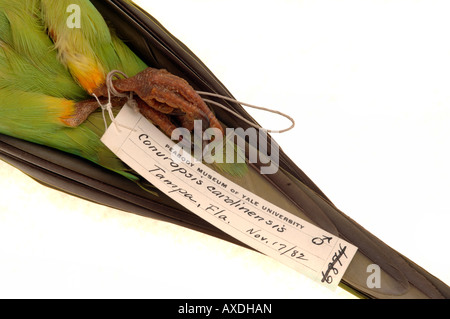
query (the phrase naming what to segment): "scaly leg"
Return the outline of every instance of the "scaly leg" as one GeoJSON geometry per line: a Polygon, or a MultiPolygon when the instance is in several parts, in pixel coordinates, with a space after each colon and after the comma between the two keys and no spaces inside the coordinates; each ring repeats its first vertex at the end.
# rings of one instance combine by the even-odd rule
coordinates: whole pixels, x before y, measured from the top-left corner
{"type": "MultiPolygon", "coordinates": [[[[174,110],[179,110],[185,114],[182,120],[183,125],[189,129],[193,128],[194,120],[205,120],[209,123],[209,127],[218,128],[223,133],[224,131],[220,123],[202,99],[189,84],[187,81],[168,72],[169,71],[150,68],[147,69],[130,78],[115,80],[112,82],[116,90],[120,92],[134,92],[148,105],[156,110],[166,114],[173,113],[174,110]]],[[[104,96],[108,95],[106,83],[92,92],[98,96],[104,96]]]]}

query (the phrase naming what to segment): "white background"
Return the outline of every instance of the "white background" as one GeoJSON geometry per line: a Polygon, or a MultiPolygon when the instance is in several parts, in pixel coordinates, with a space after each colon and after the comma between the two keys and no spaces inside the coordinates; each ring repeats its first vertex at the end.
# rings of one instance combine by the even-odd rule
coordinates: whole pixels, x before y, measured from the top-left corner
{"type": "MultiPolygon", "coordinates": [[[[448,248],[450,173],[449,163],[450,113],[450,18],[450,3],[446,1],[327,1],[271,0],[263,1],[207,0],[135,1],[146,9],[198,56],[239,100],[281,110],[295,118],[297,124],[294,130],[274,137],[282,148],[311,178],[340,209],[384,241],[444,281],[450,283],[448,248]]],[[[235,298],[353,298],[342,289],[331,292],[267,257],[187,229],[99,206],[41,186],[9,165],[0,161],[0,297],[6,297],[235,298]]],[[[289,122],[258,111],[249,111],[266,128],[284,128],[289,122]]]]}

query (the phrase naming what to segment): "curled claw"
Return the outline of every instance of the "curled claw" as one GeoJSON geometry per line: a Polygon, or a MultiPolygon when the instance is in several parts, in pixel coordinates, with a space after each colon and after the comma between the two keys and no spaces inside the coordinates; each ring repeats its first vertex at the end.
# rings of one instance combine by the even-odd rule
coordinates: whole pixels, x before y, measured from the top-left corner
{"type": "MultiPolygon", "coordinates": [[[[194,120],[201,120],[210,127],[217,128],[224,134],[224,131],[220,123],[203,100],[191,86],[183,79],[174,75],[163,69],[146,68],[145,70],[130,78],[120,79],[112,81],[114,88],[119,92],[133,92],[153,110],[149,111],[142,102],[137,104],[142,114],[153,121],[157,120],[165,129],[158,125],[166,134],[175,128],[168,116],[176,114],[180,117],[180,121],[182,126],[190,130],[194,129],[194,120]]],[[[107,88],[105,84],[96,89],[93,93],[98,96],[107,96],[107,88]]]]}
{"type": "Polygon", "coordinates": [[[165,133],[166,135],[171,136],[172,132],[176,129],[175,125],[171,122],[168,115],[156,110],[153,108],[147,105],[144,101],[139,98],[136,99],[138,109],[139,109],[142,115],[149,119],[165,133]]]}

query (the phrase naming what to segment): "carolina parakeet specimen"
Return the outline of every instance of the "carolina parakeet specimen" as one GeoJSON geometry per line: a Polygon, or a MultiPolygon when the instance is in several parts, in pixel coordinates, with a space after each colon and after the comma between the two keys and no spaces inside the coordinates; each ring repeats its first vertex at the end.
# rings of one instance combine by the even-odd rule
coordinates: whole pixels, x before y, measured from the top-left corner
{"type": "MultiPolygon", "coordinates": [[[[365,265],[375,262],[381,266],[387,277],[392,291],[380,293],[416,296],[426,295],[432,297],[437,297],[447,294],[446,287],[440,285],[398,253],[388,248],[371,235],[365,232],[338,211],[318,189],[295,169],[290,168],[288,160],[284,158],[284,166],[269,182],[251,169],[244,180],[234,179],[239,183],[273,201],[289,207],[290,211],[300,215],[306,214],[308,218],[333,233],[338,234],[354,242],[360,249],[360,253],[349,271],[349,276],[344,279],[348,285],[370,296],[371,292],[364,287],[366,277],[358,279],[357,265],[366,270],[365,265]]],[[[64,95],[57,96],[44,90],[55,86],[41,85],[39,89],[24,89],[20,90],[15,85],[15,81],[9,85],[5,85],[5,96],[4,101],[14,101],[15,111],[9,111],[16,115],[14,122],[1,132],[14,136],[75,153],[68,145],[74,145],[72,141],[65,140],[61,143],[52,141],[50,137],[70,130],[74,132],[87,126],[97,116],[98,120],[94,126],[101,134],[104,128],[102,118],[99,112],[92,113],[85,122],[75,129],[64,123],[77,111],[76,103],[90,99],[89,94],[95,91],[96,87],[102,85],[101,69],[111,70],[102,65],[100,67],[91,53],[82,56],[87,59],[77,67],[80,62],[77,49],[70,51],[70,44],[64,42],[65,36],[50,26],[59,24],[51,20],[51,6],[47,6],[47,11],[41,9],[41,14],[45,14],[38,25],[48,27],[48,37],[58,50],[59,45],[61,50],[52,51],[56,54],[53,59],[65,67],[57,74],[66,74],[63,78],[76,79],[71,83],[66,85],[81,84],[83,90],[74,87],[69,90],[61,89],[64,95]],[[42,130],[49,130],[47,137],[35,136],[40,129],[38,122],[28,126],[28,131],[22,131],[16,130],[26,123],[24,115],[17,111],[30,103],[18,104],[19,99],[11,97],[19,91],[29,100],[38,100],[35,94],[42,95],[46,98],[51,97],[57,107],[51,108],[47,107],[44,114],[40,113],[38,118],[48,119],[49,110],[53,110],[53,115],[45,122],[52,123],[50,131],[47,125],[42,130]],[[92,78],[84,76],[86,71],[78,71],[87,64],[92,68],[92,78]],[[65,113],[58,107],[60,103],[67,106],[65,113]],[[68,91],[75,92],[76,89],[78,96],[66,95],[68,91]],[[68,62],[74,57],[76,62],[68,62]]],[[[98,155],[102,146],[87,138],[75,149],[89,154],[84,143],[94,145],[94,156],[98,155]]],[[[106,161],[95,160],[102,165],[107,166],[126,175],[131,174],[122,167],[117,168],[106,161]]],[[[99,51],[94,56],[104,56],[109,46],[106,42],[106,48],[100,47],[99,51]]],[[[26,8],[38,8],[39,1],[26,2],[26,8]]],[[[86,7],[91,5],[87,2],[77,2],[81,7],[81,11],[84,15],[86,7]]],[[[132,71],[127,72],[125,67],[113,62],[113,68],[123,69],[130,76],[132,71]]],[[[62,2],[42,1],[42,9],[47,2],[55,5],[62,2]]],[[[201,76],[212,82],[214,80],[205,73],[201,76]]],[[[200,69],[199,63],[191,62],[196,68],[200,69]]],[[[11,41],[10,48],[17,50],[15,45],[11,41]]],[[[19,57],[26,57],[26,53],[18,53],[19,57]]],[[[8,37],[4,36],[3,43],[8,43],[8,37]]],[[[53,66],[48,70],[53,70],[60,67],[53,66]]],[[[88,158],[83,152],[77,154],[88,158]]],[[[26,73],[17,72],[18,77],[26,73]]],[[[26,59],[33,59],[34,54],[26,59]]],[[[12,79],[14,77],[8,76],[4,78],[12,79]]],[[[2,115],[3,122],[7,117],[2,115]]],[[[38,62],[30,62],[32,66],[38,62]]],[[[2,107],[9,105],[5,102],[2,107]]],[[[227,121],[228,126],[233,122],[227,121]]],[[[9,57],[6,61],[12,61],[9,57]]],[[[13,103],[9,103],[11,109],[13,103]]],[[[218,117],[225,120],[226,117],[218,117]]],[[[173,42],[174,47],[178,46],[173,42]]],[[[99,134],[93,139],[98,138],[99,134]]]]}

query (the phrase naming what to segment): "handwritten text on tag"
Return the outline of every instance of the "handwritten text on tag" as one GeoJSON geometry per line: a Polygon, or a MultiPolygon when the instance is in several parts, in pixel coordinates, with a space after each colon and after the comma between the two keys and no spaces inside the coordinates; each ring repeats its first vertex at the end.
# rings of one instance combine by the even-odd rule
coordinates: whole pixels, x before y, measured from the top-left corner
{"type": "Polygon", "coordinates": [[[191,211],[228,234],[267,255],[332,288],[336,287],[357,250],[356,247],[280,208],[234,183],[196,160],[181,149],[147,120],[128,106],[124,106],[115,120],[126,128],[119,130],[112,124],[101,139],[114,153],[144,178],[160,190],[191,211]],[[277,211],[277,215],[270,213],[277,211]]]}

